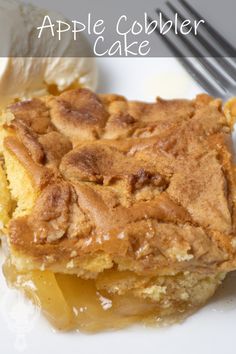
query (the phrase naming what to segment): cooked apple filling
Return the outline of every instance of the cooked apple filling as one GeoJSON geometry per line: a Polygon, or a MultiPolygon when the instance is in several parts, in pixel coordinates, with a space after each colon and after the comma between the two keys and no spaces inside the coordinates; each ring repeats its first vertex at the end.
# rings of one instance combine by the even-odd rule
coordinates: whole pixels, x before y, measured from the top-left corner
{"type": "Polygon", "coordinates": [[[223,109],[220,101],[203,94],[192,100],[176,100],[166,101],[159,98],[155,103],[130,102],[118,95],[96,95],[88,90],[78,89],[55,96],[49,96],[16,103],[8,108],[1,116],[0,144],[2,153],[0,212],[4,240],[8,243],[9,255],[4,267],[4,273],[10,285],[20,289],[33,301],[39,302],[44,314],[56,328],[67,330],[76,328],[85,331],[94,331],[123,327],[136,322],[149,324],[170,323],[184,318],[203,304],[212,296],[227,272],[236,269],[235,196],[235,168],[232,161],[231,140],[231,129],[234,118],[233,108],[236,102],[232,100],[223,109]]]}
{"type": "Polygon", "coordinates": [[[125,271],[110,270],[102,273],[95,279],[91,280],[79,278],[75,275],[61,274],[56,274],[50,271],[44,271],[36,270],[24,272],[19,272],[8,260],[4,266],[4,273],[9,285],[21,290],[32,301],[38,306],[40,305],[43,313],[54,327],[61,330],[67,330],[78,329],[82,331],[89,332],[121,328],[139,322],[148,325],[165,325],[182,320],[206,302],[208,298],[212,296],[224,277],[224,273],[208,276],[190,272],[180,273],[175,276],[162,276],[150,278],[143,276],[138,276],[134,273],[125,271]]]}

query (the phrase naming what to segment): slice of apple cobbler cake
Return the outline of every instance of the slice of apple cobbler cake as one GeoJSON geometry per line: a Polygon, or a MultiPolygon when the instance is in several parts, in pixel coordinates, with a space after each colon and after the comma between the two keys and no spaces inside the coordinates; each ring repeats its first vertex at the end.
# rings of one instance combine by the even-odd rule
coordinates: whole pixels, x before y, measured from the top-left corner
{"type": "Polygon", "coordinates": [[[0,172],[0,219],[9,254],[4,266],[4,273],[9,284],[20,289],[32,300],[37,296],[45,315],[55,327],[65,330],[77,328],[86,331],[95,331],[123,327],[136,322],[154,323],[173,322],[182,319],[205,303],[214,293],[226,274],[236,268],[235,199],[235,167],[232,162],[231,131],[234,116],[233,112],[235,101],[230,101],[223,109],[221,101],[202,94],[191,100],[163,100],[159,98],[153,103],[134,102],[117,95],[97,95],[85,89],[78,89],[66,92],[56,97],[50,96],[14,103],[2,114],[1,121],[0,142],[2,157],[0,172]]]}

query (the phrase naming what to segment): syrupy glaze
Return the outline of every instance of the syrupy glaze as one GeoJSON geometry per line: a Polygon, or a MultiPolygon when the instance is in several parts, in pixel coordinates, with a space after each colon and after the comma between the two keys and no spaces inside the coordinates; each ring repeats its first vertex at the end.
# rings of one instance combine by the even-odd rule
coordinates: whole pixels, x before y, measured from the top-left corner
{"type": "MultiPolygon", "coordinates": [[[[160,315],[163,314],[163,309],[160,309],[157,304],[147,299],[141,299],[128,292],[124,295],[110,294],[103,290],[97,290],[95,280],[83,280],[74,275],[53,274],[52,272],[35,270],[27,273],[19,272],[16,269],[8,260],[3,267],[4,273],[9,285],[22,291],[34,303],[40,306],[43,313],[54,328],[65,331],[75,329],[86,332],[96,332],[104,330],[122,328],[135,323],[156,324],[160,323],[160,315]]],[[[182,309],[183,314],[187,309],[182,309]]]]}

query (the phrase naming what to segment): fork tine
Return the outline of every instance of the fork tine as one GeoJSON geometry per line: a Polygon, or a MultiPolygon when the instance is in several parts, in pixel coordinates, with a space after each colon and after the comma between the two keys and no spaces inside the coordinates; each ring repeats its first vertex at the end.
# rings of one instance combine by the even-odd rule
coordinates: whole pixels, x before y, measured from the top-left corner
{"type": "Polygon", "coordinates": [[[213,28],[211,24],[202,17],[193,7],[184,0],[179,0],[179,1],[185,9],[187,9],[190,14],[196,18],[201,19],[203,19],[205,22],[205,27],[212,37],[216,39],[221,46],[225,51],[227,53],[231,56],[234,57],[236,56],[236,51],[235,47],[230,44],[218,31],[213,28]]]}
{"type": "MultiPolygon", "coordinates": [[[[216,97],[222,97],[222,94],[225,95],[222,91],[211,83],[200,71],[196,69],[188,59],[184,57],[182,57],[182,54],[175,44],[166,36],[165,37],[161,36],[160,37],[168,47],[180,62],[186,70],[199,84],[201,86],[205,89],[205,91],[216,97]]],[[[152,18],[148,17],[149,24],[153,21],[152,18]]],[[[154,32],[158,35],[161,35],[160,34],[156,28],[154,32]]]]}
{"type": "MultiPolygon", "coordinates": [[[[189,48],[192,53],[197,59],[200,63],[213,77],[217,82],[220,87],[225,91],[225,87],[229,86],[230,83],[228,79],[225,78],[225,77],[217,68],[204,58],[203,59],[202,54],[191,42],[191,41],[184,36],[179,36],[179,40],[182,41],[187,48],[189,48]]],[[[168,16],[162,11],[162,15],[165,21],[166,21],[170,20],[168,16]]],[[[172,32],[174,32],[173,28],[172,27],[172,32]]]]}
{"type": "MultiPolygon", "coordinates": [[[[215,49],[209,41],[205,39],[201,33],[198,33],[196,40],[198,40],[204,48],[206,48],[210,55],[214,57],[214,58],[224,69],[229,76],[235,80],[236,80],[236,69],[230,62],[225,60],[222,56],[222,55],[219,51],[215,49]]],[[[173,13],[178,13],[179,18],[183,21],[185,20],[184,16],[178,11],[174,5],[173,5],[168,1],[167,0],[167,4],[173,13]]],[[[181,1],[185,1],[183,0],[178,0],[181,1]]]]}

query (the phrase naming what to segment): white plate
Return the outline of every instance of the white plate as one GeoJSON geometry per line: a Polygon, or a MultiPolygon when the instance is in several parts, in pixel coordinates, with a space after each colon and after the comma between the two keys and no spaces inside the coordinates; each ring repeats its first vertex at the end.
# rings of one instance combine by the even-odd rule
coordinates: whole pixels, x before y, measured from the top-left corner
{"type": "MultiPolygon", "coordinates": [[[[214,353],[235,354],[236,304],[236,273],[232,273],[226,280],[213,299],[202,309],[183,323],[164,328],[146,328],[138,326],[115,332],[109,332],[92,335],[87,335],[79,333],[56,333],[33,307],[26,303],[20,294],[7,288],[1,274],[0,278],[0,352],[6,354],[22,352],[26,354],[53,353],[62,354],[67,353],[72,354],[76,353],[87,354],[118,354],[131,352],[133,354],[153,353],[168,354],[203,354],[214,353]]],[[[122,94],[132,99],[154,100],[155,96],[159,95],[190,98],[202,90],[196,86],[179,65],[175,59],[154,59],[150,58],[141,59],[100,58],[98,62],[101,73],[101,79],[98,92],[113,92],[122,94]]]]}

